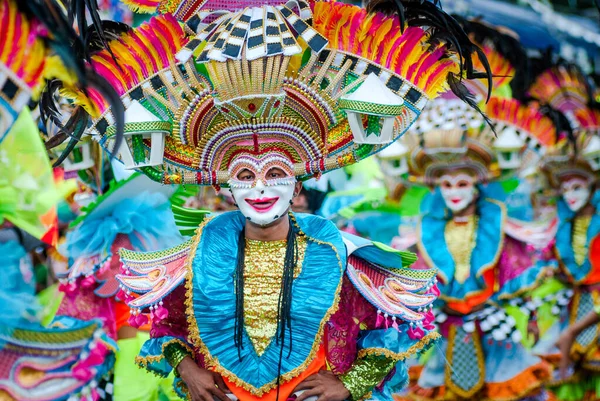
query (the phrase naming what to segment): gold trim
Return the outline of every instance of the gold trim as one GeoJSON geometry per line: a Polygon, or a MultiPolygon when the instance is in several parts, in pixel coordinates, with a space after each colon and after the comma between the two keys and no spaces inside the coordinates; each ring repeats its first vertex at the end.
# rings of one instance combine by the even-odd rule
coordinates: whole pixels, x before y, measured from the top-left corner
{"type": "Polygon", "coordinates": [[[413,356],[414,355],[432,342],[442,337],[438,332],[430,332],[415,344],[414,344],[406,351],[401,353],[397,353],[393,352],[388,349],[384,348],[369,348],[363,349],[358,352],[357,359],[363,358],[369,355],[382,356],[393,359],[397,361],[402,361],[413,356]]]}
{"type": "MultiPolygon", "coordinates": [[[[480,370],[480,375],[478,383],[470,391],[466,391],[455,385],[451,378],[452,374],[452,362],[453,352],[446,352],[446,355],[448,362],[445,369],[445,383],[447,388],[461,397],[468,399],[472,397],[483,388],[485,377],[485,371],[482,346],[479,334],[476,329],[471,335],[477,358],[477,363],[480,370]]],[[[449,329],[448,340],[448,347],[454,347],[454,340],[457,328],[455,325],[451,325],[449,329]]]]}
{"type": "MultiPolygon", "coordinates": [[[[212,356],[206,345],[202,342],[195,317],[193,305],[193,276],[192,263],[201,238],[203,227],[212,219],[206,219],[198,228],[195,236],[193,240],[193,246],[189,254],[186,264],[188,271],[186,278],[186,297],[185,301],[188,326],[188,337],[191,343],[201,352],[204,357],[205,363],[217,372],[239,387],[249,392],[255,396],[260,397],[278,386],[278,382],[277,378],[259,388],[255,387],[239,378],[237,375],[221,366],[218,358],[212,356]]],[[[314,359],[321,346],[325,325],[330,319],[333,314],[337,311],[339,306],[340,292],[342,287],[344,271],[343,264],[339,254],[333,244],[315,239],[306,235],[300,229],[293,214],[290,213],[293,222],[300,231],[299,234],[305,236],[307,240],[320,245],[327,245],[331,247],[338,259],[338,263],[340,270],[340,278],[332,305],[323,317],[321,323],[311,350],[305,361],[301,365],[287,373],[282,375],[280,379],[282,383],[288,382],[303,372],[314,359]]]]}
{"type": "MultiPolygon", "coordinates": [[[[195,351],[186,343],[179,339],[175,338],[166,342],[162,344],[161,349],[161,354],[157,356],[158,355],[151,355],[144,357],[139,356],[139,355],[135,357],[135,363],[144,368],[156,374],[158,374],[153,370],[148,368],[149,363],[161,362],[165,358],[164,353],[167,346],[174,343],[177,343],[184,347],[191,355],[190,356],[195,359],[195,351]]],[[[161,377],[163,376],[159,374],[161,377]]]]}

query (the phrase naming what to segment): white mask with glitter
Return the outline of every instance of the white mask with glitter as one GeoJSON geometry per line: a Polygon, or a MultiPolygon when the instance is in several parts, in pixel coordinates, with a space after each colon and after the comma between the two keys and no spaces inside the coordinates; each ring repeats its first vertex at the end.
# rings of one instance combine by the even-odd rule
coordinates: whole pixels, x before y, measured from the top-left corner
{"type": "Polygon", "coordinates": [[[572,178],[561,183],[561,190],[563,198],[569,209],[574,212],[577,212],[587,204],[590,198],[591,194],[590,184],[587,180],[580,178],[572,178]]]}
{"type": "Polygon", "coordinates": [[[230,167],[230,173],[234,178],[230,179],[229,183],[232,194],[242,214],[252,223],[262,226],[267,226],[286,214],[291,205],[295,190],[296,179],[291,173],[293,167],[285,160],[275,157],[259,162],[251,162],[247,159],[239,161],[230,167]]]}
{"type": "Polygon", "coordinates": [[[474,179],[470,175],[462,173],[455,175],[446,174],[439,178],[439,183],[441,194],[448,209],[454,212],[460,212],[469,206],[473,201],[475,197],[476,191],[474,179]]]}

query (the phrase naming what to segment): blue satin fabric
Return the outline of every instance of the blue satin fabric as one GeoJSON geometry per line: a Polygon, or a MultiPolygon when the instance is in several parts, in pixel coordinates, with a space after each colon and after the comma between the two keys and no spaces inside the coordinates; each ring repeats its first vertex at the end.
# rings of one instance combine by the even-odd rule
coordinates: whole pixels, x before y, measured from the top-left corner
{"type": "Polygon", "coordinates": [[[163,345],[169,342],[177,339],[186,344],[190,344],[182,337],[166,336],[163,337],[151,338],[144,343],[139,353],[139,357],[144,358],[155,357],[147,361],[146,368],[154,373],[163,377],[167,377],[171,372],[173,370],[166,359],[163,354],[163,345]],[[158,360],[152,360],[152,359],[161,358],[158,360]]]}
{"type": "MultiPolygon", "coordinates": [[[[223,214],[210,221],[204,228],[192,265],[193,273],[193,308],[201,339],[210,354],[219,361],[220,365],[251,386],[258,388],[277,380],[280,347],[274,340],[261,356],[257,355],[248,336],[244,333],[240,360],[234,343],[235,303],[234,276],[236,265],[239,234],[243,227],[245,220],[242,214],[236,211],[223,214]]],[[[334,305],[338,288],[341,284],[346,261],[345,247],[339,231],[334,224],[325,219],[310,215],[296,214],[299,227],[308,237],[307,247],[301,273],[294,281],[291,312],[292,316],[292,340],[286,332],[281,373],[286,374],[306,362],[313,346],[319,346],[322,340],[320,330],[323,318],[334,305]]]]}
{"type": "MultiPolygon", "coordinates": [[[[4,243],[0,243],[0,255],[2,255],[2,278],[0,281],[0,313],[0,334],[10,336],[15,327],[24,322],[24,316],[27,312],[34,313],[36,309],[37,303],[35,296],[35,282],[30,261],[23,247],[17,241],[9,241],[4,243]],[[30,276],[28,282],[22,273],[25,273],[30,276]]],[[[4,344],[0,337],[0,349],[4,344]]]]}
{"type": "MultiPolygon", "coordinates": [[[[407,323],[399,325],[400,332],[394,328],[372,330],[362,331],[358,343],[358,350],[373,348],[380,349],[385,349],[396,354],[400,354],[408,351],[409,348],[419,342],[419,339],[412,339],[406,334],[409,327],[407,323]]],[[[421,352],[426,351],[428,347],[425,347],[421,352]]]]}
{"type": "Polygon", "coordinates": [[[181,237],[177,229],[168,199],[163,194],[144,192],[133,198],[122,200],[108,215],[104,214],[98,218],[86,218],[81,225],[67,234],[66,246],[67,254],[71,259],[76,259],[102,253],[110,256],[110,248],[118,234],[127,234],[133,246],[138,251],[150,251],[174,246],[181,242],[181,237]]]}
{"type": "Polygon", "coordinates": [[[372,391],[370,400],[377,401],[389,401],[395,399],[394,395],[397,395],[408,385],[409,381],[408,368],[404,362],[399,362],[395,367],[395,371],[382,388],[374,388],[372,391]]]}
{"type": "MultiPolygon", "coordinates": [[[[585,259],[584,263],[580,266],[576,263],[574,251],[572,247],[572,223],[575,216],[575,213],[569,209],[567,205],[561,197],[558,202],[558,208],[559,225],[556,237],[556,248],[558,256],[576,282],[583,281],[590,272],[591,266],[589,257],[585,259]]],[[[596,191],[591,200],[591,204],[595,207],[596,212],[593,216],[587,231],[587,241],[586,245],[589,245],[592,239],[600,233],[600,191],[596,191]]]]}
{"type": "Polygon", "coordinates": [[[454,280],[455,270],[454,260],[447,247],[444,234],[446,223],[452,217],[445,205],[440,192],[437,188],[435,192],[427,203],[426,213],[421,220],[420,239],[422,247],[433,263],[434,267],[439,269],[444,282],[437,283],[442,294],[447,297],[462,299],[472,292],[482,290],[486,285],[482,278],[482,274],[489,268],[503,245],[503,224],[505,217],[505,211],[503,206],[483,197],[481,191],[477,206],[477,211],[479,219],[476,237],[476,245],[471,254],[471,273],[468,279],[462,284],[454,280]]]}
{"type": "MultiPolygon", "coordinates": [[[[362,331],[357,345],[359,350],[371,348],[384,349],[399,354],[407,352],[409,348],[421,340],[415,339],[411,339],[406,333],[409,327],[406,323],[399,325],[400,332],[393,328],[362,331]]],[[[389,400],[393,399],[392,395],[400,392],[408,383],[408,370],[406,364],[406,357],[397,361],[394,374],[381,388],[373,388],[371,400],[389,400]]],[[[432,341],[419,351],[419,354],[424,352],[437,342],[432,341]]],[[[411,355],[411,357],[418,357],[418,355],[411,355]]]]}

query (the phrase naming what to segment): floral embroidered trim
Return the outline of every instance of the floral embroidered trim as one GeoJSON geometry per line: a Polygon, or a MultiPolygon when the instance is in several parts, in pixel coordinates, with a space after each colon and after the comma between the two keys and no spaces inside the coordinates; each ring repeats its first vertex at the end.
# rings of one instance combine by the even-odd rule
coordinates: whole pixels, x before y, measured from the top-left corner
{"type": "MultiPolygon", "coordinates": [[[[258,397],[259,397],[277,387],[277,378],[259,388],[255,387],[241,379],[237,375],[221,366],[217,358],[213,357],[201,339],[194,313],[193,302],[193,276],[192,263],[201,238],[203,227],[212,219],[206,219],[198,228],[195,236],[193,240],[193,245],[186,263],[188,270],[188,274],[186,278],[186,298],[185,302],[188,325],[188,338],[193,345],[201,352],[207,365],[239,387],[258,397]]],[[[305,361],[298,367],[286,373],[281,376],[281,383],[285,383],[296,377],[305,370],[314,359],[320,347],[324,333],[324,327],[334,313],[338,310],[343,279],[343,264],[339,254],[333,244],[315,239],[306,235],[300,228],[293,214],[294,213],[290,213],[293,224],[299,229],[299,235],[303,235],[309,241],[322,245],[330,246],[336,255],[340,270],[340,280],[337,287],[332,305],[321,321],[320,327],[317,333],[311,350],[305,361]]]]}

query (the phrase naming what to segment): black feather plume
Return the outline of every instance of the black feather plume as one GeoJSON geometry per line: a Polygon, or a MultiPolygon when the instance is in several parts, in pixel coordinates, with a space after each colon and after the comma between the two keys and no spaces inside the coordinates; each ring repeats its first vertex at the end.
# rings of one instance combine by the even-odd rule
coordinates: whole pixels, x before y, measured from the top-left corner
{"type": "Polygon", "coordinates": [[[515,70],[515,74],[511,81],[510,85],[512,90],[513,97],[520,100],[524,98],[526,89],[531,83],[530,62],[525,50],[522,46],[517,38],[481,21],[475,20],[468,20],[458,16],[453,17],[461,23],[469,36],[473,38],[473,41],[482,45],[491,47],[510,63],[515,70]]]}
{"type": "Polygon", "coordinates": [[[486,114],[480,109],[474,96],[463,83],[461,79],[454,74],[450,73],[447,80],[452,91],[456,96],[467,104],[481,115],[487,124],[491,127],[492,131],[496,134],[495,128],[492,122],[486,114]]]}
{"type": "Polygon", "coordinates": [[[405,23],[409,26],[420,27],[428,31],[430,44],[435,45],[444,42],[449,50],[456,53],[460,61],[460,71],[458,75],[449,75],[448,78],[450,87],[457,96],[473,106],[474,101],[467,101],[464,85],[458,85],[462,79],[487,79],[489,89],[492,85],[492,72],[483,51],[473,43],[460,23],[441,9],[438,1],[418,0],[372,0],[367,5],[367,11],[372,12],[381,12],[387,15],[398,15],[403,27],[405,23]],[[472,57],[476,53],[484,66],[484,71],[475,71],[472,57]]]}

